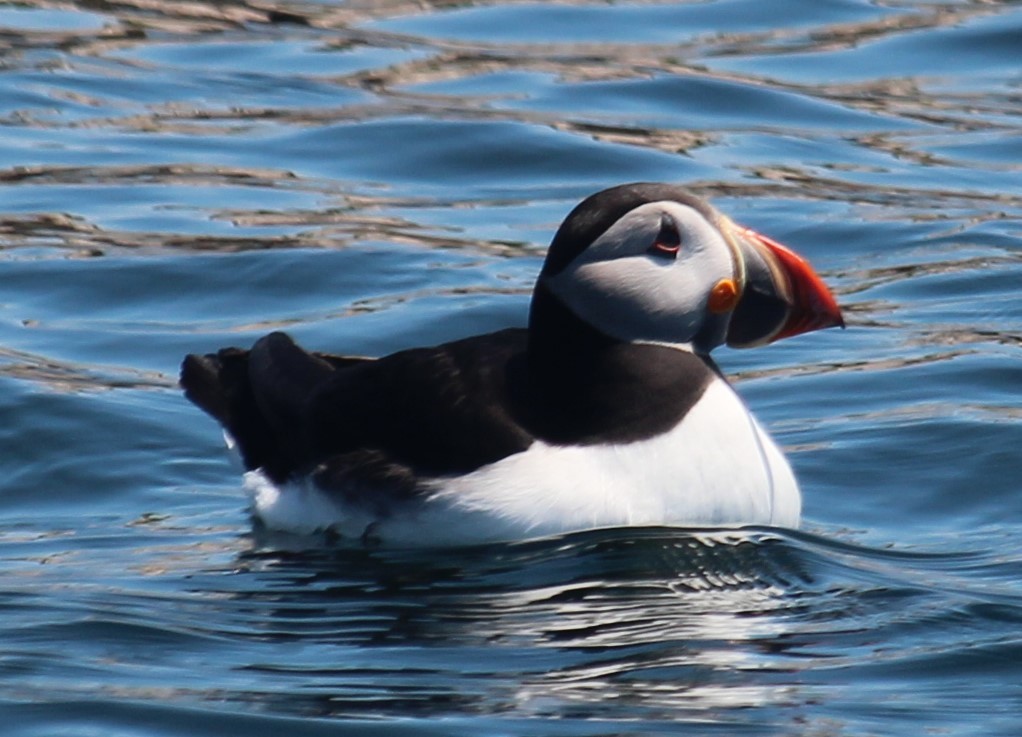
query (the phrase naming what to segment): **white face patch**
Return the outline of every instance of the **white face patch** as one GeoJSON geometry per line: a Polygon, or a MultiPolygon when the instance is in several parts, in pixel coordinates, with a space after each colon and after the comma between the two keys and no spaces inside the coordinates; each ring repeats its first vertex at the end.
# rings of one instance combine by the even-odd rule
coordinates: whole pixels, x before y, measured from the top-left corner
{"type": "Polygon", "coordinates": [[[690,343],[697,335],[713,345],[704,346],[707,350],[722,343],[729,315],[713,314],[707,307],[711,290],[721,279],[732,278],[735,272],[732,252],[718,228],[695,209],[674,201],[661,201],[646,204],[632,210],[615,223],[556,276],[544,277],[546,286],[580,318],[610,336],[627,341],[645,341],[677,344],[690,343]],[[673,256],[654,248],[665,222],[673,226],[680,238],[680,246],[673,256]]]}

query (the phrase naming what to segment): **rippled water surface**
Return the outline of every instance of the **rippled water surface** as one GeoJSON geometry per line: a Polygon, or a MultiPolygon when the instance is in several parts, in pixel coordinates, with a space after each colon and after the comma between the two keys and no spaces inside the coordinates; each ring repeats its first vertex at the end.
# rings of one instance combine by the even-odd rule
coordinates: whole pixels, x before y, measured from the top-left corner
{"type": "Polygon", "coordinates": [[[3,735],[652,735],[1018,735],[1022,700],[1022,4],[991,1],[436,2],[27,2],[0,5],[0,680],[3,735]],[[523,323],[530,287],[551,232],[576,200],[604,186],[631,180],[681,181],[737,218],[805,253],[837,290],[850,326],[717,358],[789,454],[806,494],[803,531],[618,530],[463,550],[336,550],[307,539],[265,537],[250,522],[236,469],[221,447],[219,430],[175,389],[181,355],[241,343],[279,327],[315,348],[370,355],[523,323]]]}

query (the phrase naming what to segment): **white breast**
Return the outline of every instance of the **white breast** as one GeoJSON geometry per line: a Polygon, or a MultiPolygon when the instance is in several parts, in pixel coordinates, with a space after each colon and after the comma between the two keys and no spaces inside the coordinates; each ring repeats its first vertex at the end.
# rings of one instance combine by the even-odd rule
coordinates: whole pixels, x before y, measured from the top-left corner
{"type": "MultiPolygon", "coordinates": [[[[435,493],[413,514],[376,520],[371,533],[389,543],[419,545],[514,540],[591,528],[630,525],[722,526],[755,525],[798,526],[801,506],[800,492],[786,458],[725,381],[715,380],[685,418],[673,430],[651,439],[625,444],[562,447],[537,441],[527,450],[463,476],[434,480],[435,493]]],[[[250,472],[245,484],[253,493],[254,510],[271,527],[302,532],[330,527],[346,537],[359,538],[372,521],[362,512],[348,510],[305,484],[276,490],[250,472]]]]}

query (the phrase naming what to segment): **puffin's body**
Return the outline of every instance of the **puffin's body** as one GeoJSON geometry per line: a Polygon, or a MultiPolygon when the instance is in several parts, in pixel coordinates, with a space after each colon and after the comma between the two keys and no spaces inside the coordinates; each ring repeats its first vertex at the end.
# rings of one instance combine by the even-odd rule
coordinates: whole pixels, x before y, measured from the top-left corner
{"type": "Polygon", "coordinates": [[[708,352],[718,345],[751,346],[842,322],[835,300],[810,267],[790,250],[735,224],[678,186],[633,183],[594,194],[574,209],[555,236],[533,293],[528,329],[509,329],[426,348],[414,348],[374,360],[305,352],[280,332],[261,338],[250,351],[231,349],[184,359],[181,381],[188,397],[221,423],[242,454],[255,514],[269,527],[299,532],[330,531],[344,538],[404,544],[447,544],[517,539],[589,528],[625,525],[734,526],[748,524],[798,526],[801,494],[787,461],[716,368],[708,352]]]}

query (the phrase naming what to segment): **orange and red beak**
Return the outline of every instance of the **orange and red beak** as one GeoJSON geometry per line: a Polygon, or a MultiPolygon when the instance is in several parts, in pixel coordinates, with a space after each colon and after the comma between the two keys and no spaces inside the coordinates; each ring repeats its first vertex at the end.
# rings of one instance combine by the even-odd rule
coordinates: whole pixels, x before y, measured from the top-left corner
{"type": "Polygon", "coordinates": [[[808,332],[835,326],[844,327],[843,317],[832,293],[808,262],[788,248],[752,230],[726,222],[724,226],[733,240],[744,266],[744,287],[740,298],[733,311],[727,332],[726,343],[732,347],[752,347],[808,332]]]}

